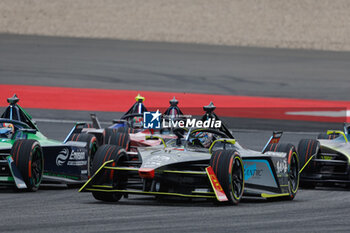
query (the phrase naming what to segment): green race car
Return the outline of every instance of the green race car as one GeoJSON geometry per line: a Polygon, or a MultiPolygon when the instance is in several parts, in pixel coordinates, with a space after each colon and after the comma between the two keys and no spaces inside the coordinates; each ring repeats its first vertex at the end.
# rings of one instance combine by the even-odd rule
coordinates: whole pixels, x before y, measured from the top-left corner
{"type": "Polygon", "coordinates": [[[90,175],[91,163],[98,146],[96,138],[90,134],[77,134],[85,123],[77,123],[70,132],[63,142],[49,139],[40,132],[36,124],[28,113],[17,104],[19,100],[15,94],[12,98],[8,98],[9,105],[0,118],[0,185],[14,186],[19,189],[25,189],[29,191],[36,191],[39,187],[41,183],[61,183],[69,185],[82,183],[86,181],[90,175]]]}

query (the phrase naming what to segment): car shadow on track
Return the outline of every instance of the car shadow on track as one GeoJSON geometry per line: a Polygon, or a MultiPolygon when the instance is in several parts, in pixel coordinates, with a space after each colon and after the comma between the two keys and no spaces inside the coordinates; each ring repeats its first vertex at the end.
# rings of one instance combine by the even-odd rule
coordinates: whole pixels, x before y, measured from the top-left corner
{"type": "MultiPolygon", "coordinates": [[[[72,190],[75,189],[77,190],[77,192],[79,187],[67,187],[67,185],[63,184],[43,184],[39,187],[38,191],[53,190],[63,190],[61,191],[72,189],[72,190]]],[[[13,186],[0,186],[0,193],[24,193],[28,192],[26,189],[22,190],[18,189],[13,186]]]]}
{"type": "Polygon", "coordinates": [[[326,186],[317,186],[314,188],[300,188],[300,190],[305,191],[350,191],[350,187],[341,186],[337,185],[330,185],[326,186]]]}
{"type": "MultiPolygon", "coordinates": [[[[199,199],[167,198],[145,197],[140,197],[134,196],[130,198],[123,198],[117,202],[104,202],[96,200],[91,196],[91,201],[84,202],[84,204],[103,205],[109,205],[132,206],[163,206],[172,207],[170,206],[179,207],[226,207],[231,206],[224,202],[220,203],[212,200],[199,199]]],[[[275,199],[271,199],[244,197],[237,206],[243,206],[246,204],[266,204],[268,203],[285,201],[287,200],[275,199]]]]}
{"type": "Polygon", "coordinates": [[[220,204],[218,204],[210,200],[200,199],[202,200],[197,199],[193,200],[189,199],[177,199],[173,198],[165,199],[161,199],[154,197],[140,197],[122,198],[120,201],[116,202],[104,202],[96,200],[91,196],[92,200],[90,201],[85,202],[85,204],[102,205],[108,205],[131,206],[153,206],[182,207],[213,207],[220,206],[220,204]]]}

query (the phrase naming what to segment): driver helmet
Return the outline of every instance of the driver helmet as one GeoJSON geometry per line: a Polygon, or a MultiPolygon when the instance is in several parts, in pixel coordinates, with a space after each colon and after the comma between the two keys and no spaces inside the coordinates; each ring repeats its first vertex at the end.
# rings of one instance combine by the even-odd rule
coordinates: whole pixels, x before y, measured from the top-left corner
{"type": "Polygon", "coordinates": [[[214,138],[212,133],[206,132],[198,132],[195,134],[195,138],[198,139],[205,148],[209,148],[211,145],[213,141],[213,137],[214,138]]]}
{"type": "Polygon", "coordinates": [[[14,134],[15,130],[13,124],[9,123],[0,123],[0,136],[3,137],[7,137],[9,138],[14,134]]]}
{"type": "Polygon", "coordinates": [[[136,116],[132,118],[131,121],[131,126],[134,128],[139,128],[143,127],[143,117],[139,116],[136,116]]]}

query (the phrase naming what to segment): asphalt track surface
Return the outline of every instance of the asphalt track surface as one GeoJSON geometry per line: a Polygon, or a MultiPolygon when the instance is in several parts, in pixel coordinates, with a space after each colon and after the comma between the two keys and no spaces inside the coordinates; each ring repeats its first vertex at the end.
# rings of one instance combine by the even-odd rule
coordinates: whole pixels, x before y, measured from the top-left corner
{"type": "Polygon", "coordinates": [[[3,33],[0,37],[0,79],[3,84],[45,85],[56,86],[98,88],[107,89],[121,89],[208,93],[215,94],[304,98],[338,100],[348,100],[350,87],[349,76],[350,68],[349,64],[350,53],[294,50],[280,49],[246,48],[223,46],[142,42],[128,41],[86,39],[7,35],[3,33]]]}
{"type": "MultiPolygon", "coordinates": [[[[350,53],[282,50],[158,43],[128,42],[124,41],[77,39],[0,35],[0,82],[8,84],[20,84],[83,87],[197,92],[267,96],[313,98],[339,100],[349,100],[348,96],[350,68],[349,63],[350,53]],[[232,85],[225,85],[218,81],[229,80],[232,85]]],[[[6,189],[0,189],[0,209],[1,217],[0,232],[208,232],[348,232],[350,228],[350,191],[342,188],[324,187],[313,190],[299,190],[294,201],[268,201],[260,199],[245,199],[237,206],[216,206],[209,202],[181,200],[168,200],[158,201],[151,197],[131,196],[115,204],[107,204],[95,201],[90,193],[77,193],[77,189],[68,189],[64,186],[45,186],[35,193],[19,193],[6,189]]],[[[49,137],[62,140],[76,120],[88,120],[87,112],[29,109],[36,120],[40,129],[49,137]]],[[[256,150],[261,149],[271,133],[272,125],[255,130],[260,124],[248,120],[243,127],[234,129],[235,136],[243,145],[256,150]]],[[[324,129],[325,125],[315,125],[304,132],[302,127],[292,130],[295,123],[289,122],[289,132],[285,132],[282,140],[296,144],[300,138],[314,138],[319,130],[324,129]]],[[[102,121],[107,122],[116,117],[111,113],[100,113],[102,121]]]]}

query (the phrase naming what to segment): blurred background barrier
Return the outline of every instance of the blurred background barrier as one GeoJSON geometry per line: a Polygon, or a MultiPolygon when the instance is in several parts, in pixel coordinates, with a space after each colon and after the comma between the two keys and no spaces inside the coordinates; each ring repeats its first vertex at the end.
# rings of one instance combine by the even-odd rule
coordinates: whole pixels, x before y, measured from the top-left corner
{"type": "Polygon", "coordinates": [[[0,0],[0,33],[29,34],[39,35],[117,39],[155,41],[198,43],[243,46],[295,48],[346,51],[350,51],[350,1],[345,0],[202,0],[71,0],[0,0]]]}

